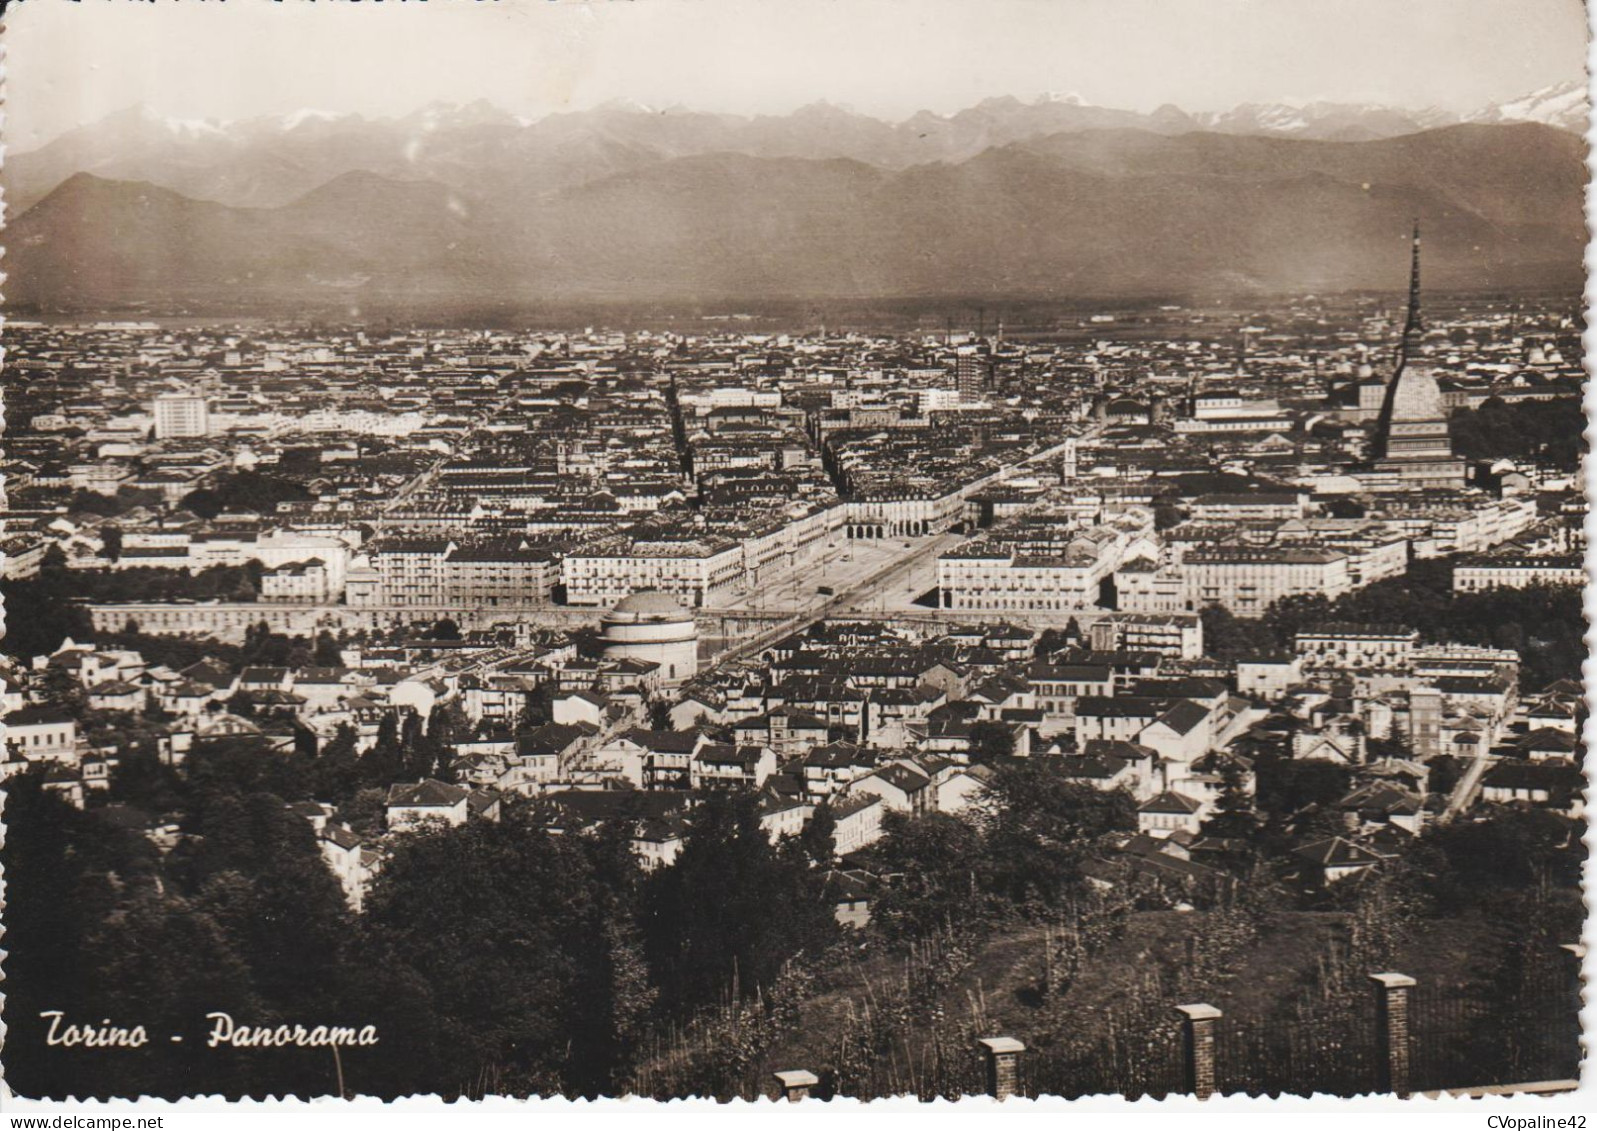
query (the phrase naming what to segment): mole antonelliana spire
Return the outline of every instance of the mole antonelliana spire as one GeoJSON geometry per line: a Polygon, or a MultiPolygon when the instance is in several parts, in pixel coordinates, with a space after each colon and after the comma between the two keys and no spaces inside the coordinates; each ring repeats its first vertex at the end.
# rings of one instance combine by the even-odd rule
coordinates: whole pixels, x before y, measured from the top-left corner
{"type": "Polygon", "coordinates": [[[1461,487],[1465,465],[1454,457],[1442,393],[1433,371],[1422,363],[1421,349],[1424,332],[1420,300],[1421,260],[1420,230],[1417,219],[1413,227],[1408,309],[1394,373],[1386,389],[1373,438],[1373,450],[1378,469],[1396,474],[1403,487],[1461,487]]]}
{"type": "Polygon", "coordinates": [[[1423,333],[1423,325],[1420,302],[1421,270],[1421,244],[1419,224],[1417,218],[1413,224],[1410,284],[1407,315],[1400,348],[1402,359],[1416,352],[1423,333]]]}

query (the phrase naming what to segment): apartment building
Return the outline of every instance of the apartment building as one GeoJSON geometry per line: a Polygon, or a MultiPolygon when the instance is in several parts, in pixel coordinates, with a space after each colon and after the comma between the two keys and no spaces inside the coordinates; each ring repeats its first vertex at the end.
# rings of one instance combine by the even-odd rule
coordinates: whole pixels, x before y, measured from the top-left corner
{"type": "Polygon", "coordinates": [[[1415,652],[1421,643],[1418,631],[1405,626],[1337,623],[1298,632],[1294,637],[1294,652],[1305,670],[1347,670],[1369,672],[1399,673],[1411,670],[1415,652]]]}
{"type": "Polygon", "coordinates": [[[1240,617],[1261,617],[1273,602],[1292,595],[1317,593],[1333,599],[1353,589],[1348,554],[1340,551],[1302,547],[1217,546],[1187,553],[1183,562],[1189,598],[1195,608],[1218,604],[1240,617]]]}
{"type": "Polygon", "coordinates": [[[653,590],[668,593],[689,607],[702,607],[716,595],[731,588],[744,574],[744,551],[741,543],[725,539],[706,538],[680,541],[635,541],[616,551],[567,554],[562,564],[561,575],[569,605],[610,607],[637,590],[653,590]]]}
{"type": "Polygon", "coordinates": [[[1586,583],[1586,571],[1580,555],[1504,555],[1488,557],[1474,557],[1458,563],[1454,568],[1453,589],[1454,593],[1474,592],[1496,588],[1524,588],[1537,585],[1580,586],[1586,583]]]}
{"type": "Polygon", "coordinates": [[[1092,609],[1100,606],[1105,581],[1132,558],[1157,558],[1158,544],[1152,530],[1152,513],[1138,509],[1112,517],[1097,525],[1078,530],[1059,522],[1019,522],[967,543],[939,557],[938,580],[942,608],[975,611],[1008,610],[1027,611],[1092,609]]]}

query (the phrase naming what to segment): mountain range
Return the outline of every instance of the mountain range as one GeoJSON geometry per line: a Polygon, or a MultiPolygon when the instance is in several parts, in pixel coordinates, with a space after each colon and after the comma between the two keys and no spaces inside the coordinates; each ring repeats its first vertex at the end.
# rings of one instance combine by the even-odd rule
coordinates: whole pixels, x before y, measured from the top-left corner
{"type": "Polygon", "coordinates": [[[377,119],[308,110],[229,123],[164,117],[140,105],[64,134],[39,149],[9,156],[3,174],[9,215],[17,216],[76,172],[167,187],[189,197],[232,205],[270,207],[288,203],[344,173],[361,170],[404,179],[434,180],[460,190],[552,190],[643,167],[662,160],[713,153],[819,160],[845,158],[884,168],[968,160],[989,149],[1089,129],[1139,129],[1166,135],[1200,132],[1342,141],[1378,140],[1466,122],[1539,122],[1583,135],[1586,128],[1586,89],[1581,83],[1561,83],[1463,116],[1436,109],[1406,110],[1379,105],[1314,102],[1303,105],[1247,103],[1223,112],[1189,113],[1169,104],[1147,114],[1090,105],[1074,95],[1045,95],[1028,102],[1001,96],[947,116],[923,111],[896,125],[820,101],[784,116],[745,117],[613,102],[592,109],[523,120],[483,100],[463,105],[433,104],[404,117],[377,119]]]}
{"type": "Polygon", "coordinates": [[[166,120],[137,107],[6,161],[8,303],[25,310],[230,303],[242,309],[362,302],[683,300],[752,297],[882,298],[989,295],[1022,297],[1398,287],[1404,277],[1402,237],[1412,216],[1425,226],[1428,283],[1455,288],[1578,284],[1584,243],[1584,89],[1551,88],[1471,115],[1474,121],[1367,106],[1255,106],[1196,116],[1168,106],[1147,115],[1086,105],[1076,98],[993,99],[951,116],[922,114],[893,125],[821,103],[782,117],[741,117],[616,105],[524,122],[484,102],[380,120],[312,112],[229,124],[166,120]]]}

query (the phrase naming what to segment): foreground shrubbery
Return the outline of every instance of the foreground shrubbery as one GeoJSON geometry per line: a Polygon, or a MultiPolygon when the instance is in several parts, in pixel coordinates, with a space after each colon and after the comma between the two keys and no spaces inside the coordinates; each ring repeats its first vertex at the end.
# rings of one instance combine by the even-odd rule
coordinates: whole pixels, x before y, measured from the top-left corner
{"type": "MultiPolygon", "coordinates": [[[[971,1042],[1015,1009],[985,997],[989,947],[1024,938],[1026,1039],[1060,1088],[1158,1089],[1158,1075],[1101,1076],[1101,1065],[1164,1063],[1172,1002],[1222,991],[1300,897],[1275,882],[1267,832],[1236,861],[1237,886],[1216,896],[1133,881],[1104,894],[1085,879],[1084,865],[1133,820],[1130,799],[1065,783],[1043,759],[999,765],[990,802],[964,817],[891,818],[873,864],[895,882],[873,902],[873,925],[861,935],[837,928],[817,837],[770,845],[749,796],[715,795],[694,810],[685,847],[675,865],[643,874],[620,831],[552,833],[537,803],[510,801],[501,820],[399,836],[361,916],[351,915],[305,821],[284,803],[312,796],[324,761],[236,743],[195,753],[185,775],[130,757],[112,796],[173,820],[188,835],[168,853],[99,810],[74,811],[28,773],[9,782],[2,862],[7,876],[7,1081],[22,1096],[329,1094],[342,1087],[363,1094],[753,1094],[775,1068],[808,1067],[843,1094],[957,1094],[974,1086],[971,1042]],[[377,1048],[208,1051],[205,1014],[217,1009],[243,1024],[376,1025],[377,1048]],[[1137,978],[1084,1024],[1080,994],[1127,961],[1119,949],[1133,923],[1196,900],[1180,949],[1138,959],[1137,978]],[[46,1046],[49,1011],[78,1023],[142,1024],[160,1039],[116,1056],[46,1046]],[[811,1010],[842,992],[844,1009],[819,1022],[811,1010]],[[804,1064],[777,1062],[804,1048],[804,1064]]],[[[1304,1024],[1329,1025],[1326,1004],[1444,915],[1486,917],[1503,925],[1483,963],[1508,970],[1492,993],[1510,1003],[1548,948],[1579,931],[1579,841],[1556,815],[1505,811],[1426,835],[1401,866],[1313,901],[1344,924],[1302,994],[1279,1004],[1304,1024]]],[[[346,816],[360,824],[376,819],[356,761],[346,816]]],[[[426,745],[399,738],[395,757],[420,757],[426,745]]]]}

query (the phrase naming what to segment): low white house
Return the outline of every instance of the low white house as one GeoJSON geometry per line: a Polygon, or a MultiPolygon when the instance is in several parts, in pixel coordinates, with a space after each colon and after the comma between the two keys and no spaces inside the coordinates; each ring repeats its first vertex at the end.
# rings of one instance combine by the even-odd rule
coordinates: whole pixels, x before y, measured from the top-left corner
{"type": "Polygon", "coordinates": [[[799,834],[815,812],[815,805],[809,801],[797,798],[769,797],[761,801],[760,824],[773,844],[785,837],[799,834]]]}
{"type": "Polygon", "coordinates": [[[551,716],[554,723],[561,724],[583,723],[596,727],[602,726],[606,707],[606,698],[587,689],[580,689],[559,695],[551,701],[551,716]]]}
{"type": "Polygon", "coordinates": [[[1165,791],[1138,806],[1138,831],[1152,837],[1165,838],[1180,830],[1197,835],[1212,806],[1204,801],[1171,791],[1165,791]]]}
{"type": "Polygon", "coordinates": [[[78,760],[76,721],[68,712],[54,707],[26,707],[6,715],[4,719],[4,739],[6,747],[13,757],[28,761],[50,760],[74,765],[78,760]]]}
{"type": "Polygon", "coordinates": [[[833,808],[835,821],[834,842],[836,855],[842,856],[862,849],[879,840],[882,834],[882,819],[885,808],[880,798],[866,795],[846,798],[836,803],[833,808]]]}
{"type": "Polygon", "coordinates": [[[321,854],[341,886],[351,909],[357,913],[362,910],[365,896],[376,871],[375,865],[380,858],[375,851],[365,846],[359,836],[343,824],[328,823],[318,831],[317,840],[321,854]]]}
{"type": "Polygon", "coordinates": [[[396,784],[389,787],[386,810],[389,830],[411,829],[431,820],[440,820],[451,826],[462,825],[468,818],[470,792],[463,788],[431,779],[415,784],[396,784]]]}
{"type": "Polygon", "coordinates": [[[984,765],[957,766],[936,785],[936,809],[942,813],[958,814],[979,803],[988,792],[992,771],[984,765]]]}

